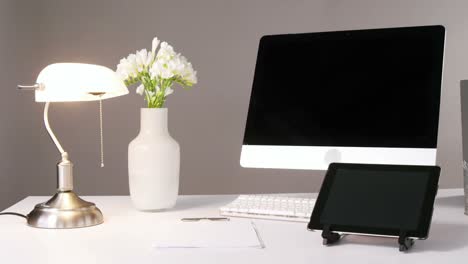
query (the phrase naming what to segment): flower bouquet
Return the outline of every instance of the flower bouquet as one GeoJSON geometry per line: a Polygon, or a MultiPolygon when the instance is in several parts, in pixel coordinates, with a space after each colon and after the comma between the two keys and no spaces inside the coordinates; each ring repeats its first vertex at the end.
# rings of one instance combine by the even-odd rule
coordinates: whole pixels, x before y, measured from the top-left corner
{"type": "Polygon", "coordinates": [[[144,49],[138,51],[134,54],[129,54],[126,58],[122,58],[117,66],[117,73],[128,87],[129,85],[140,84],[136,89],[137,94],[144,95],[148,108],[160,108],[164,107],[166,97],[174,92],[172,88],[174,82],[184,88],[190,87],[197,83],[196,71],[193,69],[192,65],[184,56],[174,51],[173,47],[166,42],[162,42],[156,54],[160,41],[155,37],[152,42],[152,48],[150,52],[144,49]]]}

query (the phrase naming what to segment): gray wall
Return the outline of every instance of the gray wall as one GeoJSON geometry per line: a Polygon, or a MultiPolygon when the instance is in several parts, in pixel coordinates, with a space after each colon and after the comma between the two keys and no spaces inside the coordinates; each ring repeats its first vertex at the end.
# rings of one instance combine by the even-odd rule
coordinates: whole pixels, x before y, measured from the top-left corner
{"type": "Polygon", "coordinates": [[[34,75],[30,67],[24,67],[34,60],[36,50],[30,47],[29,41],[37,38],[38,34],[30,25],[34,19],[34,9],[38,6],[33,2],[24,10],[23,4],[13,0],[0,0],[0,130],[0,209],[17,201],[32,193],[39,193],[31,186],[41,177],[35,169],[37,156],[39,151],[37,144],[39,138],[36,131],[39,127],[36,116],[32,104],[15,89],[16,85],[22,78],[31,79],[34,75]]]}
{"type": "MultiPolygon", "coordinates": [[[[15,82],[33,83],[40,70],[50,63],[68,61],[95,63],[105,65],[114,69],[120,58],[137,49],[150,48],[152,36],[156,36],[169,42],[190,59],[198,72],[199,82],[191,91],[178,90],[168,98],[171,135],[181,143],[182,157],[180,190],[182,194],[258,193],[267,192],[309,192],[318,190],[323,176],[322,171],[304,171],[247,169],[239,167],[239,157],[259,38],[266,34],[437,24],[445,24],[447,31],[446,59],[441,111],[438,164],[443,167],[441,187],[462,187],[459,81],[468,77],[468,38],[466,34],[468,1],[412,0],[318,0],[313,1],[253,0],[249,1],[207,0],[132,0],[79,0],[5,1],[1,0],[0,32],[2,37],[0,47],[2,92],[0,117],[3,125],[0,134],[1,153],[0,183],[0,209],[25,195],[52,194],[55,186],[55,164],[59,157],[42,124],[42,104],[35,103],[32,93],[19,93],[13,89],[15,82]],[[12,62],[20,64],[15,71],[7,71],[12,62]],[[4,10],[3,5],[12,5],[15,12],[4,10]],[[19,22],[23,25],[21,32],[14,28],[19,22]],[[33,42],[24,43],[30,35],[35,38],[33,42]],[[15,56],[8,48],[16,47],[15,56]],[[29,158],[24,160],[25,151],[29,158]]],[[[98,195],[128,194],[127,171],[127,144],[137,135],[139,127],[139,108],[144,106],[143,99],[132,91],[128,96],[104,101],[104,121],[106,168],[99,169],[98,106],[96,102],[61,104],[51,105],[51,123],[75,164],[75,185],[78,193],[98,195]]]]}

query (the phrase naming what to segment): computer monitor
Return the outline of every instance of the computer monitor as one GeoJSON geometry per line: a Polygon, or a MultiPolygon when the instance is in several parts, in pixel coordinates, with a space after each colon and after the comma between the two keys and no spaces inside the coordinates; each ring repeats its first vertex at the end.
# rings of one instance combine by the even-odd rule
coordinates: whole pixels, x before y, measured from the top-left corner
{"type": "Polygon", "coordinates": [[[330,162],[416,165],[435,165],[436,155],[444,50],[445,30],[443,26],[412,27],[264,36],[260,41],[240,161],[242,167],[326,170],[330,162]]]}

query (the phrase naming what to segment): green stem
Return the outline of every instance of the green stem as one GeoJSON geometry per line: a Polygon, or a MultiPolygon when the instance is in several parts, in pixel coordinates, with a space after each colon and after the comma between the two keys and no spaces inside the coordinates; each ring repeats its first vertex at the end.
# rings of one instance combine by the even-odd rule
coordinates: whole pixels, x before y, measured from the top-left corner
{"type": "Polygon", "coordinates": [[[150,106],[150,98],[148,93],[146,87],[144,89],[145,99],[147,102],[149,108],[150,106]]]}

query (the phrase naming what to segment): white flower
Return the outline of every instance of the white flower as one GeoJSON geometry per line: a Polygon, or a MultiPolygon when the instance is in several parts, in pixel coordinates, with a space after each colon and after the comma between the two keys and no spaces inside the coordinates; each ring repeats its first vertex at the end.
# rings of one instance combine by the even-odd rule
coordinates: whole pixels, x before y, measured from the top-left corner
{"type": "Polygon", "coordinates": [[[130,77],[136,77],[138,73],[137,71],[136,56],[135,54],[131,54],[126,58],[122,58],[119,63],[116,71],[119,76],[122,80],[126,80],[130,77]]]}
{"type": "Polygon", "coordinates": [[[175,76],[176,75],[180,76],[182,72],[183,72],[185,67],[186,61],[185,57],[184,57],[179,54],[177,54],[173,59],[167,62],[168,67],[172,72],[175,76]]]}
{"type": "Polygon", "coordinates": [[[193,68],[192,64],[183,56],[179,54],[178,54],[176,58],[174,58],[174,60],[177,65],[176,71],[175,74],[179,76],[183,81],[188,83],[193,84],[197,83],[196,73],[193,68]]]}
{"type": "Polygon", "coordinates": [[[138,94],[143,95],[144,91],[144,86],[145,85],[141,84],[137,87],[136,92],[138,94]]]}
{"type": "Polygon", "coordinates": [[[171,87],[167,87],[165,91],[164,97],[165,95],[165,97],[173,93],[174,91],[171,87]]]}
{"type": "MultiPolygon", "coordinates": [[[[149,71],[150,71],[151,78],[155,79],[158,78],[167,79],[171,78],[175,76],[181,79],[185,83],[191,85],[197,83],[196,73],[193,69],[192,64],[188,62],[186,58],[180,54],[173,54],[171,59],[167,61],[162,59],[157,59],[152,66],[149,71]]],[[[166,54],[162,53],[161,58],[167,58],[166,54]]]]}
{"type": "Polygon", "coordinates": [[[151,52],[152,60],[153,62],[156,53],[155,53],[158,46],[160,42],[156,36],[154,39],[153,37],[152,44],[152,50],[151,52]]]}
{"type": "Polygon", "coordinates": [[[144,71],[144,69],[148,67],[152,61],[152,56],[151,51],[149,54],[146,49],[142,49],[142,50],[136,52],[136,65],[138,72],[140,72],[144,71]]]}
{"type": "Polygon", "coordinates": [[[175,75],[174,74],[171,68],[168,67],[169,65],[160,60],[156,60],[153,64],[149,70],[151,78],[154,79],[158,78],[167,79],[171,78],[175,75]]]}
{"type": "Polygon", "coordinates": [[[195,72],[191,63],[187,63],[184,68],[180,75],[183,80],[193,85],[197,83],[196,70],[195,72]]]}
{"type": "Polygon", "coordinates": [[[174,58],[176,55],[176,54],[173,49],[173,47],[166,42],[162,42],[159,50],[156,56],[156,58],[158,61],[162,61],[167,62],[174,58]]]}

